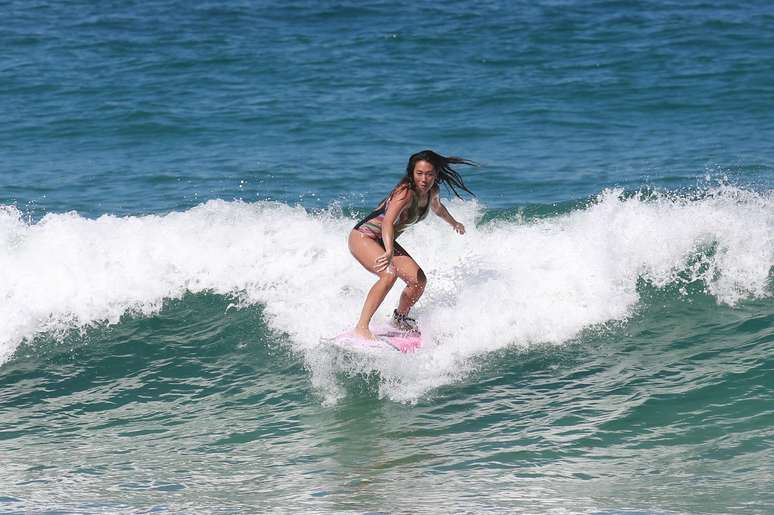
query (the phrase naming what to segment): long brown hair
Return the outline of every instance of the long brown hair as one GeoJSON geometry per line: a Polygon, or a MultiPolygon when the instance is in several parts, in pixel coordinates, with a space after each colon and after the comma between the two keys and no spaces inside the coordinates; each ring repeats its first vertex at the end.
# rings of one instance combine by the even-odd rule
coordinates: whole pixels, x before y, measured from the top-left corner
{"type": "Polygon", "coordinates": [[[406,169],[406,174],[396,186],[393,190],[393,193],[405,185],[413,190],[417,190],[413,178],[414,167],[418,161],[427,161],[432,165],[436,174],[436,185],[443,183],[449,189],[459,198],[462,198],[457,189],[459,189],[475,196],[465,185],[459,173],[450,166],[453,164],[462,164],[472,166],[478,166],[476,163],[459,157],[452,156],[446,157],[431,150],[423,150],[410,156],[406,169]]]}

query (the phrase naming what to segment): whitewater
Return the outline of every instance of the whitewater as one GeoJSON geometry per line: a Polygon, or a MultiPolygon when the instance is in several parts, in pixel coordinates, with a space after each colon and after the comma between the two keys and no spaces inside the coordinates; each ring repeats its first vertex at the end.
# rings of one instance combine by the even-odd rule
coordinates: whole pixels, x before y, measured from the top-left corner
{"type": "MultiPolygon", "coordinates": [[[[340,377],[378,371],[382,397],[412,403],[432,390],[466,377],[483,356],[502,349],[564,344],[586,331],[623,323],[639,309],[642,285],[672,289],[679,295],[696,286],[722,304],[733,306],[742,301],[771,297],[774,258],[774,194],[721,185],[701,190],[670,192],[606,190],[577,208],[526,218],[517,209],[488,218],[486,207],[475,201],[452,201],[449,209],[468,227],[465,236],[456,235],[435,216],[400,239],[428,276],[428,290],[414,309],[428,344],[417,354],[378,359],[343,355],[324,344],[323,340],[351,326],[374,279],[349,256],[345,239],[355,220],[334,204],[317,212],[281,203],[212,200],[188,210],[160,215],[86,218],[75,212],[48,214],[38,221],[28,220],[14,205],[0,208],[0,364],[12,359],[19,345],[45,335],[61,339],[72,332],[120,322],[126,317],[149,317],[160,312],[168,301],[190,294],[212,293],[229,298],[227,311],[261,305],[266,324],[291,351],[301,356],[323,403],[333,403],[344,395],[340,377]]],[[[395,286],[375,318],[390,314],[401,290],[395,286]]]]}

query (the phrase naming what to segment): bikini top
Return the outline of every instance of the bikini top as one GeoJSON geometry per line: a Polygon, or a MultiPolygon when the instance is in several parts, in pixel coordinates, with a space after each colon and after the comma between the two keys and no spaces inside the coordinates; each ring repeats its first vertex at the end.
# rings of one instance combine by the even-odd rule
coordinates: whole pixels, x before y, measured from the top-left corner
{"type": "MultiPolygon", "coordinates": [[[[430,198],[424,207],[420,211],[418,195],[412,191],[412,201],[396,219],[394,225],[396,238],[408,227],[421,221],[427,216],[430,206],[430,198]]],[[[376,237],[381,237],[383,219],[389,205],[390,197],[388,197],[380,203],[378,208],[369,214],[356,225],[354,229],[366,230],[376,237]]]]}

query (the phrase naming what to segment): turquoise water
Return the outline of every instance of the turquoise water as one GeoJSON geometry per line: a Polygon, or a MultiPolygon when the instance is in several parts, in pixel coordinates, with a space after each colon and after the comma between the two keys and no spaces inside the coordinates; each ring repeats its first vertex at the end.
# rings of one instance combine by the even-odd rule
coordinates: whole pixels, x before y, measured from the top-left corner
{"type": "MultiPolygon", "coordinates": [[[[774,10],[765,2],[526,2],[312,3],[52,2],[7,2],[0,31],[4,55],[0,77],[0,453],[0,512],[70,512],[307,512],[766,512],[772,505],[774,286],[774,126],[771,42],[774,10]],[[409,155],[425,147],[474,159],[480,167],[460,170],[477,197],[445,202],[469,231],[461,238],[433,216],[400,238],[430,278],[427,291],[415,309],[428,343],[417,355],[367,356],[341,352],[323,341],[353,324],[372,279],[351,257],[344,242],[349,228],[398,181],[409,155]]],[[[396,287],[376,316],[389,315],[400,292],[396,287]]]]}

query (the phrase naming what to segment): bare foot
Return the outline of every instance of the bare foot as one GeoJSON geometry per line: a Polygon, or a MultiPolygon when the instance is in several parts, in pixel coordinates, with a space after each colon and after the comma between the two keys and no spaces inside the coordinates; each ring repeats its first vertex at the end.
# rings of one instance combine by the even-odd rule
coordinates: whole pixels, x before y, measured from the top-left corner
{"type": "Polygon", "coordinates": [[[376,338],[371,332],[368,328],[355,327],[353,333],[356,337],[369,340],[376,340],[376,338]]]}

